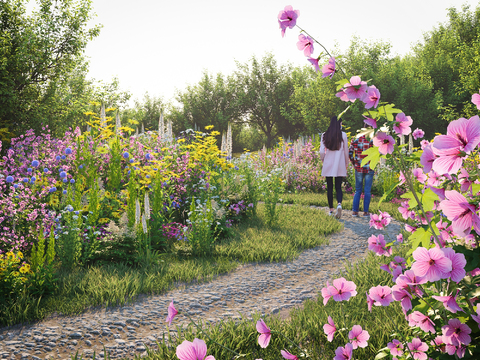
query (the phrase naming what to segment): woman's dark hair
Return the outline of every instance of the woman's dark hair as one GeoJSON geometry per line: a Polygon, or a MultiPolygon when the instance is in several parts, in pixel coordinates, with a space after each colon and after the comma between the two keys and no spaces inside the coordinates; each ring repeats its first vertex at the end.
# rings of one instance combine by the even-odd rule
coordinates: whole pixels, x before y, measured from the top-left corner
{"type": "Polygon", "coordinates": [[[323,141],[327,149],[332,150],[339,150],[343,141],[342,136],[341,125],[341,121],[338,120],[336,116],[331,117],[329,128],[323,135],[323,141]]]}

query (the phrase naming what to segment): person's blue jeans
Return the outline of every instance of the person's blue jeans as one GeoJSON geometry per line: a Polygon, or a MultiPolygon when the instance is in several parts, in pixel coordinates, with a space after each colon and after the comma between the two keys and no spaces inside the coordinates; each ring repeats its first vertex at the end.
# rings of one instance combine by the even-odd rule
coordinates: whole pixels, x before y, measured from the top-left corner
{"type": "Polygon", "coordinates": [[[355,170],[355,192],[352,209],[354,213],[359,211],[360,200],[362,192],[364,186],[364,200],[363,204],[364,208],[364,212],[369,213],[369,206],[371,198],[371,189],[373,181],[374,173],[373,169],[366,173],[362,173],[355,170]]]}

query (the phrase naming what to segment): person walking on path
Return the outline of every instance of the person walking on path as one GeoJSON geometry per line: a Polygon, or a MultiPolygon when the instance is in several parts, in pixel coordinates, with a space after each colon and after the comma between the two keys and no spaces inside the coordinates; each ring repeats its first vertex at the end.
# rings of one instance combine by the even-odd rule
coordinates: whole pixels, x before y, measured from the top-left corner
{"type": "Polygon", "coordinates": [[[341,131],[342,122],[338,120],[336,116],[332,116],[329,127],[325,133],[321,136],[320,157],[323,163],[322,170],[322,176],[326,177],[327,185],[327,197],[330,210],[330,215],[333,215],[334,210],[333,205],[333,185],[335,182],[336,199],[338,204],[335,215],[338,220],[341,216],[342,210],[342,204],[343,195],[341,187],[343,178],[346,177],[349,163],[348,150],[348,143],[346,133],[341,131]]]}
{"type": "Polygon", "coordinates": [[[361,135],[351,142],[349,149],[349,158],[355,169],[355,191],[352,209],[352,216],[359,216],[358,212],[359,210],[361,195],[364,187],[364,195],[363,208],[365,217],[369,216],[369,208],[371,197],[371,189],[374,175],[374,171],[370,168],[369,163],[362,167],[360,162],[368,155],[362,155],[363,151],[373,146],[373,141],[366,139],[365,135],[361,135]]]}

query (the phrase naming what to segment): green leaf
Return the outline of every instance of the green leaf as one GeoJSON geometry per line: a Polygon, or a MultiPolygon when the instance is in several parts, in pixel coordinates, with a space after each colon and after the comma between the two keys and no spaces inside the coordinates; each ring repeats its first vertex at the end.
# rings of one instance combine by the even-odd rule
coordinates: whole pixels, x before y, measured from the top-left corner
{"type": "Polygon", "coordinates": [[[348,111],[351,105],[350,104],[347,108],[338,115],[337,119],[340,120],[343,115],[348,111]]]}
{"type": "Polygon", "coordinates": [[[411,191],[410,191],[403,194],[402,193],[401,198],[409,199],[409,209],[414,208],[416,207],[418,203],[417,202],[414,195],[411,191]]]}
{"type": "Polygon", "coordinates": [[[377,147],[372,147],[362,152],[362,155],[367,155],[363,160],[362,158],[361,167],[365,166],[369,161],[370,163],[370,169],[374,169],[378,162],[379,162],[380,158],[384,157],[383,155],[381,156],[379,152],[377,147]]]}
{"type": "Polygon", "coordinates": [[[477,287],[475,290],[471,291],[467,294],[467,297],[470,298],[480,297],[480,287],[477,287]]]}
{"type": "Polygon", "coordinates": [[[421,200],[423,205],[423,209],[426,211],[432,211],[434,207],[434,202],[439,200],[439,196],[433,192],[429,187],[428,189],[426,189],[422,195],[421,200]]]}
{"type": "Polygon", "coordinates": [[[421,243],[423,247],[428,248],[430,245],[431,232],[427,230],[426,230],[422,227],[420,227],[409,237],[409,241],[411,245],[412,249],[418,248],[421,243]]]}
{"type": "Polygon", "coordinates": [[[393,104],[387,104],[380,107],[379,108],[379,115],[382,116],[386,117],[388,121],[393,121],[394,117],[393,116],[394,113],[400,113],[403,111],[402,110],[394,108],[395,105],[393,104]]]}
{"type": "Polygon", "coordinates": [[[380,205],[388,196],[400,183],[400,181],[399,181],[395,183],[394,183],[387,192],[385,192],[378,202],[378,206],[380,206],[380,205]]]}
{"type": "Polygon", "coordinates": [[[472,192],[474,195],[478,193],[479,191],[480,193],[480,184],[478,184],[474,183],[473,185],[472,183],[472,192]]]}
{"type": "Polygon", "coordinates": [[[343,88],[344,85],[350,81],[347,79],[342,79],[334,83],[338,85],[337,86],[336,90],[338,91],[343,88]]]}

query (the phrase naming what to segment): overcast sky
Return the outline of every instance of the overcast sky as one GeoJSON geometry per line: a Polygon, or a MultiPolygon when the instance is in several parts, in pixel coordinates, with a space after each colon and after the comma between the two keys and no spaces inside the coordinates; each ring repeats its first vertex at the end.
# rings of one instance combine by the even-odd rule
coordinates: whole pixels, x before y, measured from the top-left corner
{"type": "MultiPolygon", "coordinates": [[[[394,54],[407,54],[412,44],[422,40],[422,35],[447,19],[447,8],[469,4],[473,10],[480,0],[371,0],[367,1],[349,0],[338,1],[300,0],[289,2],[274,0],[135,0],[93,0],[94,11],[97,15],[91,24],[103,24],[100,35],[87,45],[86,54],[90,61],[90,77],[108,82],[115,76],[119,78],[121,88],[130,91],[134,98],[142,98],[145,91],[154,96],[161,96],[167,101],[173,99],[176,89],[181,90],[200,81],[203,69],[213,73],[231,74],[236,69],[235,60],[245,64],[254,55],[260,58],[267,52],[272,52],[279,63],[291,62],[294,66],[308,64],[303,53],[297,50],[296,44],[299,33],[297,28],[287,30],[285,37],[281,37],[276,15],[288,4],[301,11],[297,23],[330,50],[337,44],[342,51],[347,48],[353,35],[368,40],[385,40],[392,44],[394,54]]],[[[314,57],[320,53],[320,46],[315,46],[314,57]]]]}

